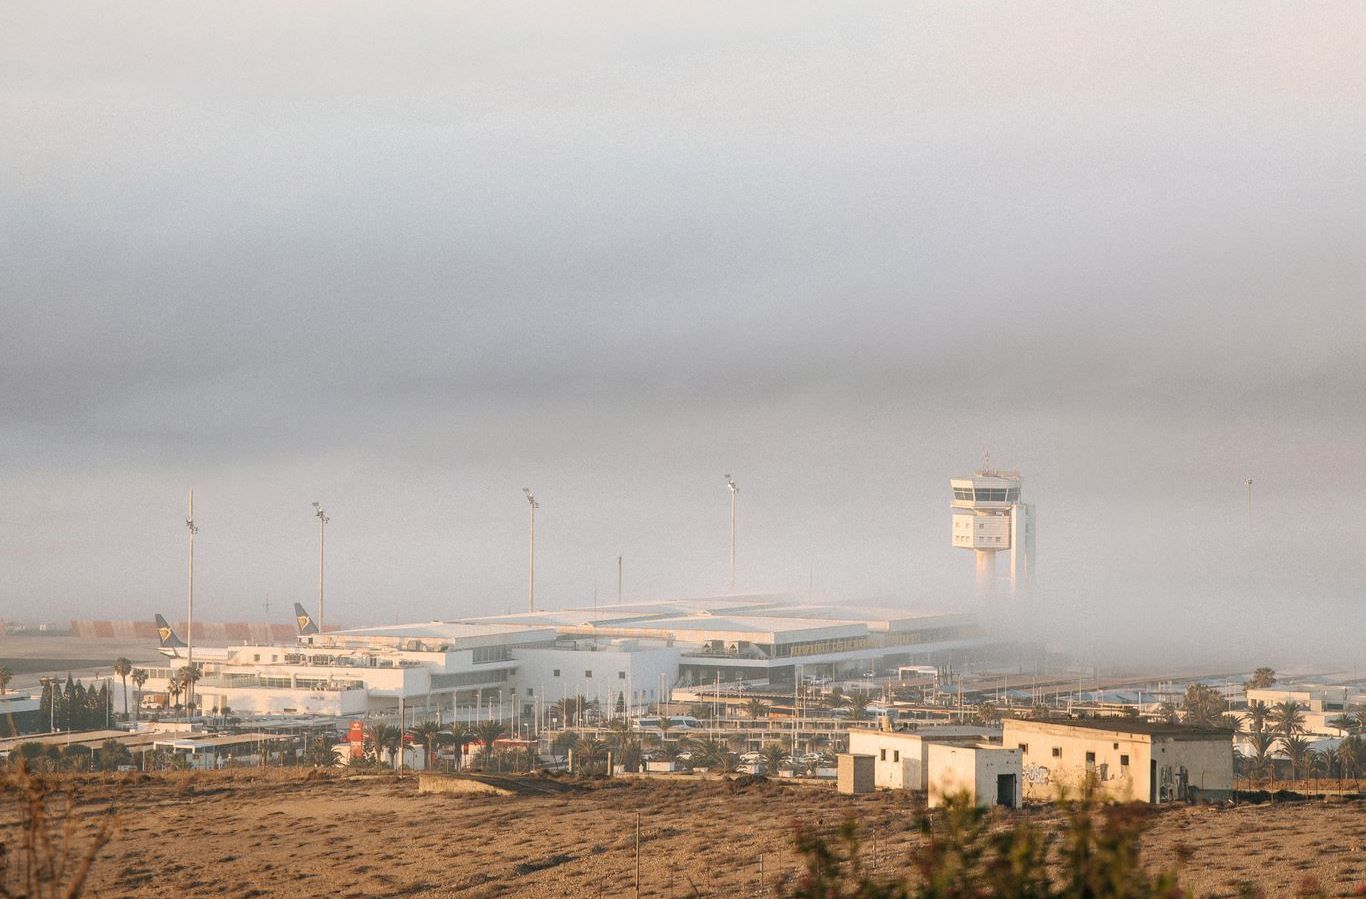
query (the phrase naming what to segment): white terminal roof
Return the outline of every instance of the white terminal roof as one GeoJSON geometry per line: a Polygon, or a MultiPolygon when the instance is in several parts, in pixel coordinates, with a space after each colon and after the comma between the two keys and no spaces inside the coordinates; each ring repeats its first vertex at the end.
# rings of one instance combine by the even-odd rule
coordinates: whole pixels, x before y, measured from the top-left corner
{"type": "Polygon", "coordinates": [[[331,640],[349,644],[370,640],[397,641],[417,640],[428,646],[446,645],[459,649],[507,642],[509,637],[517,638],[516,643],[555,638],[554,626],[547,624],[536,626],[513,622],[494,623],[487,621],[442,621],[356,628],[327,632],[317,644],[326,647],[331,640]]]}
{"type": "Polygon", "coordinates": [[[902,632],[941,626],[951,626],[971,622],[972,616],[934,611],[802,604],[782,596],[743,595],[604,605],[467,620],[478,622],[556,627],[579,635],[626,635],[643,638],[676,638],[691,642],[717,640],[780,643],[859,636],[872,632],[902,632]]]}
{"type": "Polygon", "coordinates": [[[676,618],[654,619],[635,626],[671,634],[688,641],[724,640],[729,642],[742,641],[765,644],[782,644],[805,641],[865,636],[869,631],[865,623],[855,621],[751,616],[730,616],[698,615],[676,618]]]}

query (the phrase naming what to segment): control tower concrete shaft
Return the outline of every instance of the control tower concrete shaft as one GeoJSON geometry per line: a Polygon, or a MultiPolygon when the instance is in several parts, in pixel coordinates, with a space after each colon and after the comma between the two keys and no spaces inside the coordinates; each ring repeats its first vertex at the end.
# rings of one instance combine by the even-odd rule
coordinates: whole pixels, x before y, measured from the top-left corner
{"type": "Polygon", "coordinates": [[[996,556],[1003,551],[1009,553],[1008,583],[1011,595],[1027,591],[1032,581],[1034,564],[1034,507],[1021,501],[1022,480],[1018,472],[984,469],[969,476],[949,479],[953,493],[952,510],[952,545],[973,551],[976,558],[976,577],[979,594],[992,595],[997,589],[996,556]]]}

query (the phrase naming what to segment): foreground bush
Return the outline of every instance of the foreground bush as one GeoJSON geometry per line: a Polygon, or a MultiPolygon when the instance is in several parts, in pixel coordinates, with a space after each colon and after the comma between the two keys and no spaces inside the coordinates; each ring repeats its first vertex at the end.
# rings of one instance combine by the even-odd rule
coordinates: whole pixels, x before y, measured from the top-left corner
{"type": "Polygon", "coordinates": [[[870,873],[862,859],[857,822],[847,819],[832,836],[802,826],[796,833],[797,848],[804,861],[805,873],[781,894],[795,899],[1175,899],[1192,895],[1180,887],[1175,870],[1150,875],[1141,862],[1141,839],[1149,812],[1145,805],[1103,805],[1089,795],[1067,805],[1066,824],[1056,835],[1027,820],[993,831],[984,810],[976,808],[964,797],[951,798],[942,810],[921,816],[918,825],[927,842],[912,859],[912,876],[904,879],[870,873]]]}
{"type": "Polygon", "coordinates": [[[13,814],[17,821],[0,832],[0,897],[24,897],[28,899],[71,899],[83,893],[91,868],[101,849],[115,836],[116,824],[112,812],[102,815],[93,830],[79,826],[75,812],[78,800],[73,788],[61,789],[48,779],[31,774],[21,763],[16,770],[0,775],[0,799],[7,817],[13,814]]]}

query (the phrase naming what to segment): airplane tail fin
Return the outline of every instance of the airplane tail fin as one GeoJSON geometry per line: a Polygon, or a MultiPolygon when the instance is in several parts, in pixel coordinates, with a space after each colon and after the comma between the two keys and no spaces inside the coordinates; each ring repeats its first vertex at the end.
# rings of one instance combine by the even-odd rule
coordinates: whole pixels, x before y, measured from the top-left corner
{"type": "Polygon", "coordinates": [[[155,618],[160,648],[165,649],[174,649],[183,648],[187,645],[179,638],[166,620],[161,614],[157,613],[155,618]]]}
{"type": "Polygon", "coordinates": [[[299,636],[307,636],[319,633],[318,626],[301,604],[296,602],[294,608],[299,636]]]}

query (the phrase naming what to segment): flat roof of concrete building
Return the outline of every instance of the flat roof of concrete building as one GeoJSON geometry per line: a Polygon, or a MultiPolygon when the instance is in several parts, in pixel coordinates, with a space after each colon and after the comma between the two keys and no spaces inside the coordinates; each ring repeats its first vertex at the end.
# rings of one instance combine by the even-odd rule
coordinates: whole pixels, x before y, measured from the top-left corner
{"type": "Polygon", "coordinates": [[[1208,728],[1131,719],[1127,717],[1116,716],[1112,717],[1072,719],[1059,719],[1005,718],[1002,723],[1068,728],[1181,739],[1211,739],[1215,738],[1230,739],[1234,732],[1230,729],[1208,728]]]}

